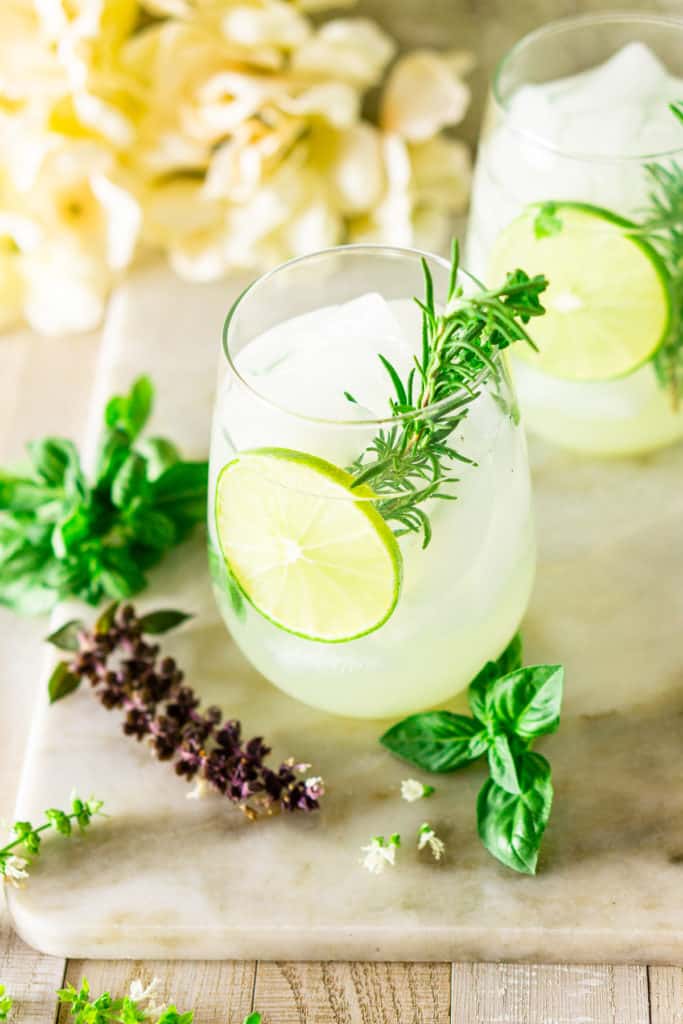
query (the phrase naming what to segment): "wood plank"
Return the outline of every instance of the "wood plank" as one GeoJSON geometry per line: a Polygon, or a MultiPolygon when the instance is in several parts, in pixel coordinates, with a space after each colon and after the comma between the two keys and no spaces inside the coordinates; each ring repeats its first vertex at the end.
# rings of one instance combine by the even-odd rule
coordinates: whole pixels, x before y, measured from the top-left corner
{"type": "Polygon", "coordinates": [[[648,971],[650,1002],[650,1024],[683,1024],[683,969],[676,967],[649,967],[648,971]]]}
{"type": "MultiPolygon", "coordinates": [[[[156,976],[160,981],[159,992],[162,999],[175,1004],[181,1012],[195,1010],[195,1024],[239,1024],[250,1011],[254,987],[256,964],[251,961],[239,962],[125,961],[71,960],[67,965],[66,980],[77,987],[85,976],[94,994],[109,991],[118,998],[128,993],[132,980],[139,979],[146,985],[156,976]]],[[[68,1016],[64,1008],[58,1018],[60,1024],[66,1024],[68,1016]]]]}
{"type": "Polygon", "coordinates": [[[647,969],[643,967],[483,964],[455,964],[453,974],[453,1009],[452,1024],[580,1024],[649,1024],[647,969]]]}
{"type": "Polygon", "coordinates": [[[0,982],[6,986],[7,992],[14,1000],[13,1020],[21,1024],[52,1024],[56,1014],[56,990],[62,986],[65,967],[63,960],[38,954],[25,945],[8,927],[4,928],[0,924],[0,982]]]}
{"type": "Polygon", "coordinates": [[[264,1015],[264,1024],[364,1024],[447,1024],[450,1020],[450,964],[356,963],[280,963],[258,963],[253,1007],[264,1015]]]}

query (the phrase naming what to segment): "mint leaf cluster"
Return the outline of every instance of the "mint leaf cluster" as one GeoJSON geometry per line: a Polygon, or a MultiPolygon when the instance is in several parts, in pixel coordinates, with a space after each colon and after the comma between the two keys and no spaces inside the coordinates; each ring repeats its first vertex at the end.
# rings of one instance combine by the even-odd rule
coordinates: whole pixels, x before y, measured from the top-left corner
{"type": "Polygon", "coordinates": [[[564,672],[560,665],[522,666],[522,642],[517,635],[498,660],[488,663],[469,685],[468,700],[472,717],[445,711],[432,711],[410,716],[388,730],[381,738],[382,744],[394,754],[429,772],[452,772],[480,758],[487,757],[489,776],[479,794],[477,802],[477,821],[479,835],[486,849],[503,864],[519,873],[535,874],[541,841],[550,816],[553,794],[550,765],[544,757],[531,750],[533,741],[557,730],[559,725],[564,672]]]}
{"type": "Polygon", "coordinates": [[[136,594],[146,586],[146,571],[160,561],[167,550],[182,541],[205,516],[208,472],[207,463],[183,461],[175,445],[163,437],[139,438],[152,410],[153,386],[147,377],[138,378],[127,395],[113,397],[107,404],[93,481],[86,480],[77,449],[71,441],[53,436],[28,444],[29,467],[22,474],[0,470],[0,603],[22,614],[43,614],[66,596],[77,597],[95,606],[105,597],[120,599],[136,594]]]}

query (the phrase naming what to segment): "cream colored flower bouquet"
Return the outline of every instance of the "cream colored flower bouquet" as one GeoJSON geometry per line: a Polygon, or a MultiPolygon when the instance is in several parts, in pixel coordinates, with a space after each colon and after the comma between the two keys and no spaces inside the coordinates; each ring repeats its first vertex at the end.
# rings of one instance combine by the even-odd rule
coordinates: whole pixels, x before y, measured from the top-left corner
{"type": "Polygon", "coordinates": [[[261,268],[305,252],[348,241],[379,241],[440,247],[451,215],[463,209],[469,189],[469,154],[463,143],[444,136],[441,129],[461,121],[469,101],[467,54],[417,51],[395,60],[384,84],[375,122],[362,116],[365,93],[380,83],[395,55],[395,44],[372,20],[347,16],[314,23],[309,14],[325,1],[241,0],[2,0],[0,7],[0,328],[24,318],[34,329],[51,334],[91,329],[99,322],[110,286],[143,247],[161,248],[178,274],[197,281],[215,280],[235,268],[261,268]]]}

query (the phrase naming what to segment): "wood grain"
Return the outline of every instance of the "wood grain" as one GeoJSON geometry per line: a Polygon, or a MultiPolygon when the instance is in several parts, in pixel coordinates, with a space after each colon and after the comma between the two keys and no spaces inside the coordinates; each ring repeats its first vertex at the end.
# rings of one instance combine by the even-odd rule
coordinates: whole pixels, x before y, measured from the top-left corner
{"type": "MultiPolygon", "coordinates": [[[[66,980],[77,987],[83,977],[87,978],[93,993],[108,991],[119,997],[127,993],[133,980],[140,979],[145,985],[156,977],[160,980],[159,993],[163,999],[175,1003],[181,1012],[191,1009],[195,1011],[195,1024],[239,1024],[251,1010],[256,966],[254,962],[231,962],[103,961],[73,960],[68,963],[66,980]]],[[[60,1024],[66,1024],[69,1015],[63,1008],[58,1017],[60,1024]]]]}
{"type": "Polygon", "coordinates": [[[502,965],[488,964],[455,964],[453,975],[453,1007],[452,1024],[649,1024],[647,973],[644,967],[502,965]]]}
{"type": "Polygon", "coordinates": [[[56,1013],[55,991],[62,985],[66,965],[63,960],[38,954],[22,943],[20,939],[10,931],[9,926],[3,928],[0,923],[0,982],[6,986],[7,993],[14,998],[13,1020],[18,1024],[53,1024],[56,1013]]]}
{"type": "Polygon", "coordinates": [[[449,964],[321,963],[296,964],[286,963],[259,963],[254,996],[254,1007],[263,1014],[264,1024],[359,1024],[447,1024],[450,1020],[450,980],[451,968],[449,964]]]}
{"type": "Polygon", "coordinates": [[[648,967],[650,1006],[650,1024],[683,1024],[683,969],[676,967],[648,967]]]}

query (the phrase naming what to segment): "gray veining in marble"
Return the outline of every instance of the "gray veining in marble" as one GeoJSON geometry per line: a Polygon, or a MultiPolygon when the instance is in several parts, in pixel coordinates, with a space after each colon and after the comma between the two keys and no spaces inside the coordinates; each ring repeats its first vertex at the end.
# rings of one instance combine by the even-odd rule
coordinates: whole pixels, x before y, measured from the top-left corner
{"type": "MultiPolygon", "coordinates": [[[[400,779],[416,773],[392,759],[376,742],[382,725],[327,717],[281,695],[246,665],[227,635],[209,594],[203,547],[195,541],[176,551],[156,574],[144,606],[173,605],[198,613],[168,644],[201,694],[271,740],[277,753],[309,760],[330,785],[322,814],[250,824],[220,798],[188,802],[185,785],[134,742],[121,738],[117,713],[105,713],[85,689],[53,708],[38,706],[18,804],[21,815],[38,815],[45,806],[62,804],[73,787],[105,799],[110,816],[83,838],[49,840],[26,889],[11,896],[11,910],[21,936],[46,953],[76,957],[134,957],[312,959],[498,960],[683,962],[683,538],[683,446],[640,460],[593,463],[533,445],[541,556],[535,593],[525,626],[529,660],[563,660],[567,667],[566,711],[561,731],[540,746],[554,766],[556,803],[536,878],[516,877],[488,857],[475,834],[474,800],[484,774],[481,765],[436,781],[437,794],[427,802],[409,805],[397,798],[400,779]],[[374,833],[400,831],[404,842],[397,869],[376,879],[358,866],[359,848],[374,833]],[[448,844],[442,865],[413,850],[412,836],[426,816],[448,844]]],[[[232,293],[225,285],[190,289],[153,268],[133,279],[119,296],[109,323],[96,403],[144,369],[152,373],[161,394],[153,428],[180,438],[194,455],[205,451],[220,323],[232,293]]]]}

